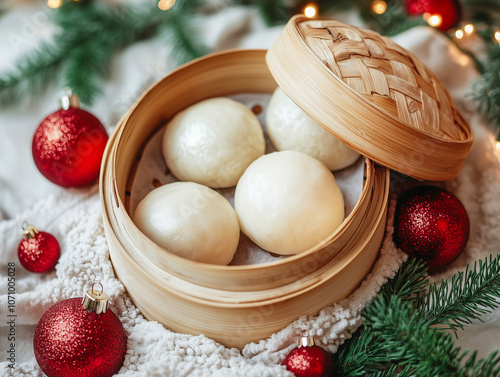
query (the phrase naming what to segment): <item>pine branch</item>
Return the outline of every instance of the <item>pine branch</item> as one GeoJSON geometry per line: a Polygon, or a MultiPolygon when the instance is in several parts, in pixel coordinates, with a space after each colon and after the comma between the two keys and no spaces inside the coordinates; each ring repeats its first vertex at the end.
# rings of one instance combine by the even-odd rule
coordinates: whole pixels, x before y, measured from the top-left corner
{"type": "Polygon", "coordinates": [[[500,45],[496,42],[492,42],[492,33],[488,33],[491,34],[489,40],[486,35],[482,35],[483,39],[489,46],[486,50],[486,60],[484,64],[484,71],[479,79],[473,83],[473,99],[478,103],[478,109],[485,117],[489,121],[497,128],[497,138],[500,132],[500,45]]]}
{"type": "Polygon", "coordinates": [[[393,296],[397,296],[406,302],[410,302],[414,306],[418,304],[427,289],[428,280],[427,277],[427,268],[423,261],[413,258],[408,258],[402,265],[398,271],[392,279],[389,279],[387,283],[383,285],[380,291],[381,296],[388,300],[393,296]]]}
{"type": "Polygon", "coordinates": [[[421,261],[411,258],[404,263],[394,277],[384,285],[376,299],[364,309],[365,325],[332,356],[338,375],[353,377],[358,376],[456,376],[500,376],[500,357],[494,352],[488,359],[476,361],[475,352],[467,358],[467,352],[461,353],[460,348],[454,346],[451,334],[436,326],[444,324],[453,329],[460,327],[499,305],[496,300],[500,295],[500,254],[496,257],[480,262],[471,270],[467,269],[465,273],[459,273],[439,286],[433,283],[426,294],[427,277],[426,268],[421,261]]]}
{"type": "Polygon", "coordinates": [[[500,356],[498,351],[494,351],[488,358],[484,360],[480,360],[479,362],[475,363],[475,352],[466,364],[466,369],[470,372],[469,376],[476,377],[489,377],[500,376],[500,356]]]}
{"type": "Polygon", "coordinates": [[[392,366],[385,370],[374,373],[370,373],[366,374],[366,376],[371,377],[417,377],[417,376],[413,371],[411,367],[407,366],[403,367],[403,368],[397,365],[392,365],[392,366]]]}
{"type": "Polygon", "coordinates": [[[293,14],[291,7],[288,5],[286,0],[276,0],[272,1],[266,0],[257,0],[253,2],[257,8],[261,16],[265,23],[269,26],[278,24],[282,24],[286,23],[293,14]]]}
{"type": "Polygon", "coordinates": [[[334,364],[337,374],[346,377],[353,377],[364,376],[370,372],[377,372],[385,370],[387,359],[385,354],[380,348],[376,346],[375,338],[373,333],[361,330],[358,330],[351,338],[345,342],[338,352],[332,355],[334,364]]]}
{"type": "Polygon", "coordinates": [[[17,102],[25,96],[40,94],[52,80],[58,79],[62,86],[69,86],[78,94],[82,103],[91,104],[102,91],[102,83],[109,73],[113,55],[120,49],[138,40],[157,34],[161,26],[168,22],[167,28],[171,32],[168,41],[173,40],[173,52],[179,64],[200,56],[207,52],[195,35],[190,35],[188,26],[192,23],[193,10],[200,6],[200,0],[183,0],[175,12],[164,12],[158,9],[155,1],[146,6],[114,6],[101,2],[66,2],[59,9],[50,12],[53,21],[62,30],[55,35],[53,44],[44,44],[37,50],[19,60],[16,65],[18,69],[0,75],[0,106],[8,106],[17,102]]]}
{"type": "Polygon", "coordinates": [[[166,15],[164,23],[162,25],[162,33],[169,41],[172,46],[172,55],[179,65],[206,54],[208,51],[206,47],[201,43],[196,32],[194,32],[193,17],[191,14],[184,14],[184,12],[171,12],[166,15]]]}
{"type": "Polygon", "coordinates": [[[487,313],[499,307],[500,301],[495,301],[500,298],[500,254],[493,259],[491,256],[489,260],[479,261],[478,266],[474,264],[474,270],[469,270],[468,265],[465,272],[458,272],[458,274],[452,276],[451,281],[447,282],[442,282],[439,287],[435,284],[431,285],[426,298],[419,309],[423,318],[433,325],[441,325],[445,329],[450,329],[456,332],[458,328],[463,329],[464,324],[470,324],[474,320],[481,320],[480,316],[487,313]]]}
{"type": "MultiPolygon", "coordinates": [[[[391,370],[391,360],[388,358],[384,349],[378,346],[379,339],[364,327],[359,330],[341,347],[337,353],[333,355],[334,364],[339,375],[352,377],[357,376],[364,376],[368,373],[375,373],[378,377],[380,373],[387,373],[387,368],[391,370]]],[[[377,298],[387,304],[394,296],[413,307],[417,305],[426,290],[428,281],[427,276],[427,269],[424,263],[420,260],[409,258],[402,265],[393,278],[388,280],[382,287],[377,298]]],[[[401,376],[407,375],[402,369],[401,376]]],[[[367,310],[372,303],[364,310],[367,310]]],[[[381,377],[387,374],[380,374],[381,377]]]]}
{"type": "Polygon", "coordinates": [[[92,104],[95,98],[102,94],[102,81],[104,73],[108,71],[110,61],[114,48],[110,43],[102,38],[95,38],[86,41],[76,48],[69,51],[61,70],[61,81],[63,87],[75,88],[74,91],[79,97],[82,103],[88,104],[92,104]]]}
{"type": "Polygon", "coordinates": [[[161,11],[157,8],[130,8],[114,7],[98,2],[75,5],[68,3],[57,10],[53,19],[63,30],[70,31],[80,30],[79,34],[61,32],[56,38],[60,43],[71,43],[73,47],[69,50],[61,69],[61,76],[62,86],[72,87],[83,103],[90,104],[102,91],[102,81],[108,76],[113,55],[121,48],[139,39],[150,36],[160,24],[161,11]],[[82,30],[85,30],[85,38],[78,37],[82,30]]]}
{"type": "MultiPolygon", "coordinates": [[[[468,352],[461,352],[460,348],[454,346],[451,334],[446,333],[435,327],[424,317],[418,311],[414,312],[410,304],[402,301],[399,297],[393,296],[389,302],[378,296],[365,312],[366,317],[365,330],[373,332],[377,341],[375,345],[385,352],[389,361],[394,364],[391,369],[398,374],[402,372],[406,375],[419,376],[474,377],[500,377],[500,357],[497,350],[486,359],[477,361],[475,352],[467,358],[468,352]]],[[[393,375],[389,374],[378,373],[378,375],[393,375]]]]}

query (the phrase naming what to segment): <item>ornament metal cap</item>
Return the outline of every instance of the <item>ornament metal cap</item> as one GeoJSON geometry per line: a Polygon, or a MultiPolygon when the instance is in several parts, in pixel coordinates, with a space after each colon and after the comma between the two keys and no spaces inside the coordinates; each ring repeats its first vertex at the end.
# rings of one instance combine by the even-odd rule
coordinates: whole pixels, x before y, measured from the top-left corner
{"type": "Polygon", "coordinates": [[[23,229],[23,233],[26,239],[30,239],[35,237],[35,235],[39,233],[37,229],[34,225],[26,224],[28,223],[23,223],[22,227],[23,229]]]}
{"type": "Polygon", "coordinates": [[[101,314],[106,312],[108,308],[109,297],[103,290],[103,285],[99,282],[93,284],[90,290],[88,290],[82,300],[82,304],[83,308],[87,310],[89,313],[94,312],[97,314],[101,314]],[[101,291],[94,291],[94,285],[98,283],[101,287],[101,291]]]}
{"type": "Polygon", "coordinates": [[[79,97],[75,94],[73,94],[72,90],[69,88],[64,88],[62,92],[61,96],[59,99],[59,107],[64,110],[68,110],[70,108],[79,108],[79,97]]]}
{"type": "Polygon", "coordinates": [[[298,348],[305,347],[312,347],[315,345],[313,337],[303,336],[298,340],[298,348]]]}

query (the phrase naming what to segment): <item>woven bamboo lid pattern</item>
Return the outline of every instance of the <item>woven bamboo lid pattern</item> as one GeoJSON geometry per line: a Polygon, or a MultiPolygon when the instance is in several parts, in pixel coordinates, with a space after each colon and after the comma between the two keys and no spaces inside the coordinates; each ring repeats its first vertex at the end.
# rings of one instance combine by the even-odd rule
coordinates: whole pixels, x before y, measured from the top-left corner
{"type": "Polygon", "coordinates": [[[302,16],[294,16],[266,55],[267,63],[279,86],[310,116],[325,128],[354,149],[373,160],[392,169],[422,180],[448,180],[457,176],[472,144],[473,136],[469,126],[454,105],[448,93],[432,72],[413,55],[388,38],[368,30],[364,30],[332,20],[311,20],[302,16]]]}

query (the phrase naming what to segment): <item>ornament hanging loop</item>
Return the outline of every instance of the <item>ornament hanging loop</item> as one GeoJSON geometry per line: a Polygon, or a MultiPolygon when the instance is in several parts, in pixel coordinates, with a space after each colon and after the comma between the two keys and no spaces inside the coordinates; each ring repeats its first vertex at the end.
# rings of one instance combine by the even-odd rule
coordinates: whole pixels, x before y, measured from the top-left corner
{"type": "Polygon", "coordinates": [[[77,95],[72,92],[71,88],[67,87],[65,88],[64,88],[59,99],[59,105],[60,109],[67,110],[70,108],[79,108],[79,99],[77,95]]]}
{"type": "Polygon", "coordinates": [[[23,233],[26,239],[30,239],[33,238],[39,233],[37,229],[34,225],[31,225],[24,221],[22,225],[23,233]]]}
{"type": "Polygon", "coordinates": [[[93,295],[95,295],[99,296],[104,293],[103,290],[103,286],[101,282],[96,282],[92,284],[91,290],[93,295]],[[94,285],[95,285],[98,284],[101,286],[101,292],[98,294],[94,293],[94,285]]]}
{"type": "Polygon", "coordinates": [[[99,282],[95,282],[92,286],[90,290],[88,290],[82,300],[82,304],[83,308],[87,310],[90,313],[94,312],[97,314],[107,313],[106,312],[108,308],[109,301],[109,297],[103,290],[103,285],[99,282]],[[102,290],[99,292],[94,290],[95,283],[101,285],[102,290]]]}

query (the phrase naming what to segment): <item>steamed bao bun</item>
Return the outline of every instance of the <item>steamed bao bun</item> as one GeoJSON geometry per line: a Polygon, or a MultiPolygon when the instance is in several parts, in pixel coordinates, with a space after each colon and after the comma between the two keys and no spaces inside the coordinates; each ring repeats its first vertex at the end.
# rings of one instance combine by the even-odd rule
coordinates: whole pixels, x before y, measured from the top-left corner
{"type": "Polygon", "coordinates": [[[241,176],[250,163],[265,153],[265,141],[263,131],[257,118],[251,110],[239,102],[226,98],[212,98],[197,103],[180,112],[168,123],[163,139],[163,153],[167,166],[180,181],[191,181],[206,185],[213,188],[222,188],[235,186],[241,176]]]}
{"type": "Polygon", "coordinates": [[[324,163],[331,171],[339,170],[351,165],[358,159],[359,154],[350,148],[320,126],[301,109],[285,94],[281,88],[277,88],[273,94],[269,103],[266,116],[266,125],[268,134],[274,146],[278,150],[292,150],[304,153],[317,159],[324,163]]]}
{"type": "Polygon", "coordinates": [[[232,260],[239,242],[240,230],[236,213],[230,203],[220,194],[206,186],[191,182],[176,182],[161,186],[151,191],[139,204],[133,216],[133,220],[137,227],[149,238],[158,245],[171,252],[185,258],[200,262],[213,264],[226,265],[232,260]]]}
{"type": "Polygon", "coordinates": [[[241,229],[252,241],[265,250],[282,255],[297,254],[308,250],[327,238],[340,226],[344,218],[344,204],[343,195],[337,184],[333,175],[323,163],[305,154],[293,151],[282,151],[264,155],[252,163],[245,172],[236,186],[234,201],[241,229]]]}

